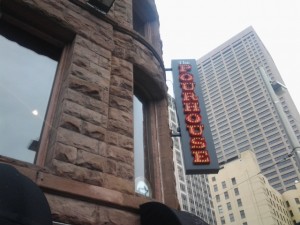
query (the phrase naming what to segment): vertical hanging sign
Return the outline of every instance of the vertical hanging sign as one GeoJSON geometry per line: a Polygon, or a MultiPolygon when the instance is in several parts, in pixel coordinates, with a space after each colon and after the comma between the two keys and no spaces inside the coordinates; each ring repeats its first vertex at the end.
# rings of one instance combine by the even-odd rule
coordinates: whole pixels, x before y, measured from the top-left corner
{"type": "Polygon", "coordinates": [[[172,69],[176,107],[180,126],[181,140],[186,174],[201,174],[216,173],[219,171],[219,167],[211,133],[206,112],[205,105],[200,84],[200,78],[197,69],[196,61],[192,59],[172,60],[172,69]]]}

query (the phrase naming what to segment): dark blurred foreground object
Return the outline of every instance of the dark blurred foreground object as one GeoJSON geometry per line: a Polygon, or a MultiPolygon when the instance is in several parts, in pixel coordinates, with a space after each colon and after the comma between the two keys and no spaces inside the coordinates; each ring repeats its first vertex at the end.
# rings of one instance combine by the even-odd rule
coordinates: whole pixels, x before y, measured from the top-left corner
{"type": "Polygon", "coordinates": [[[0,164],[0,225],[52,225],[51,211],[46,198],[41,190],[35,183],[25,176],[20,173],[13,167],[9,165],[5,164],[0,164]]]}
{"type": "Polygon", "coordinates": [[[148,202],[141,205],[140,204],[141,220],[141,225],[154,225],[152,224],[159,225],[210,225],[204,221],[199,217],[188,212],[175,210],[161,203],[157,202],[148,202]]]}

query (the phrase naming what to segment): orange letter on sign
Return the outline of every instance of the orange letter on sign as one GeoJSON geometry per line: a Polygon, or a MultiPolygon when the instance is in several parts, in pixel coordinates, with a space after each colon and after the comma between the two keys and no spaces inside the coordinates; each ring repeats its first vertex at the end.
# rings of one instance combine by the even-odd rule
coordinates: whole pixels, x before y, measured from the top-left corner
{"type": "Polygon", "coordinates": [[[190,141],[190,145],[192,150],[198,150],[202,149],[201,150],[205,149],[207,145],[206,144],[205,138],[201,137],[192,137],[190,141]]]}
{"type": "Polygon", "coordinates": [[[184,107],[184,111],[185,115],[187,113],[194,113],[194,112],[198,113],[200,112],[199,103],[197,102],[189,102],[185,103],[185,102],[183,103],[184,107]]]}
{"type": "Polygon", "coordinates": [[[194,164],[209,164],[210,162],[210,158],[207,150],[199,150],[201,151],[195,150],[197,151],[192,151],[193,157],[194,155],[194,161],[193,159],[194,164]]]}
{"type": "Polygon", "coordinates": [[[197,113],[189,113],[191,114],[188,114],[185,116],[185,120],[187,124],[196,124],[194,125],[201,123],[202,119],[201,115],[197,113]]]}
{"type": "Polygon", "coordinates": [[[195,87],[195,83],[193,82],[187,82],[185,83],[181,83],[181,87],[184,92],[187,91],[194,91],[195,87]]]}
{"type": "Polygon", "coordinates": [[[189,64],[181,64],[178,66],[179,72],[180,74],[191,70],[192,68],[193,67],[189,64]]]}
{"type": "Polygon", "coordinates": [[[198,102],[198,98],[195,94],[194,92],[183,92],[182,95],[183,102],[198,102]]]}
{"type": "Polygon", "coordinates": [[[201,137],[203,133],[204,125],[187,125],[187,128],[189,133],[191,137],[201,137]]]}
{"type": "Polygon", "coordinates": [[[193,82],[193,75],[189,73],[183,73],[179,75],[179,78],[180,82],[193,82]]]}

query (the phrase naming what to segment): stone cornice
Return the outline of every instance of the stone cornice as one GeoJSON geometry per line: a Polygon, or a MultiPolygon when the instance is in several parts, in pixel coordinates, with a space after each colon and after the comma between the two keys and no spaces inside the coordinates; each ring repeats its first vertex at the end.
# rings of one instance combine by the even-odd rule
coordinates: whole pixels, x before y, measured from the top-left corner
{"type": "Polygon", "coordinates": [[[138,41],[148,48],[153,54],[160,64],[161,67],[164,72],[165,70],[164,63],[161,57],[152,45],[147,41],[140,35],[134,31],[123,26],[113,20],[113,18],[108,15],[106,15],[93,8],[79,0],[68,0],[71,2],[77,5],[91,13],[91,14],[112,25],[114,30],[121,32],[130,36],[134,39],[138,41]]]}

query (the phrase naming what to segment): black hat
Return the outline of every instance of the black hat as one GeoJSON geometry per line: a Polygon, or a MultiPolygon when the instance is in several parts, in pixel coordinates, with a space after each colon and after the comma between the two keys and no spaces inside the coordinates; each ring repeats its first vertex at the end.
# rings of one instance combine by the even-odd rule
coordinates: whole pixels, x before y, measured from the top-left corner
{"type": "Polygon", "coordinates": [[[9,165],[5,164],[0,164],[0,225],[52,225],[51,211],[46,198],[41,190],[35,183],[25,176],[20,173],[13,167],[9,165]]]}

